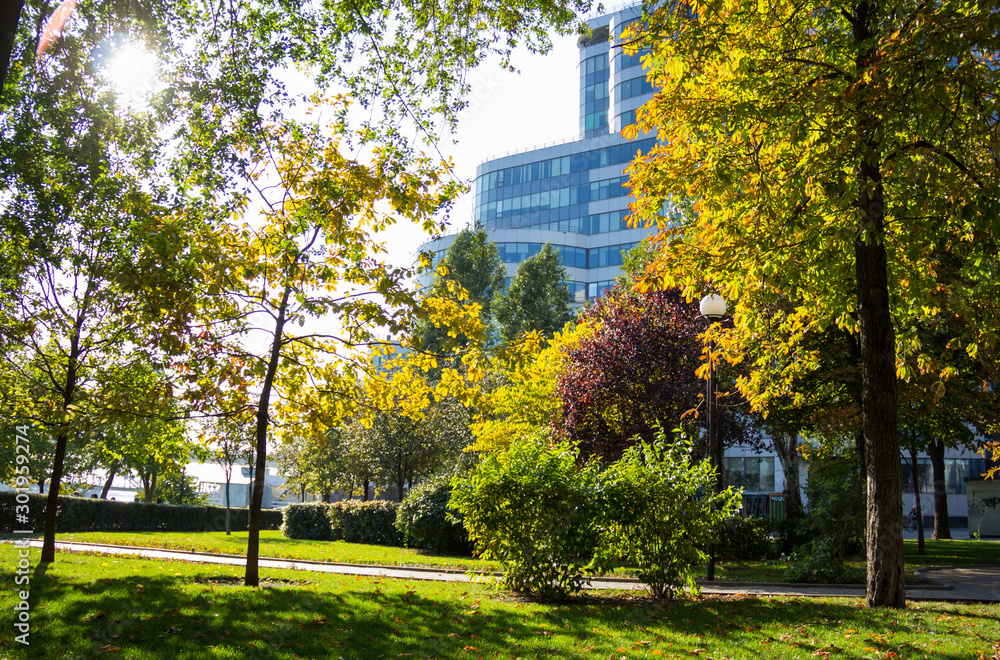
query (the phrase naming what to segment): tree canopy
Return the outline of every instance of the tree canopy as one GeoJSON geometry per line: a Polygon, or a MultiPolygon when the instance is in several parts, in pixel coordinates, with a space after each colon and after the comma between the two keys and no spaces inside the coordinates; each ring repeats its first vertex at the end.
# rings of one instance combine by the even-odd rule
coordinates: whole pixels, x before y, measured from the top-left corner
{"type": "MultiPolygon", "coordinates": [[[[448,283],[452,282],[459,285],[463,291],[462,304],[479,304],[482,324],[488,335],[493,333],[493,300],[503,291],[505,270],[499,256],[499,249],[488,237],[484,228],[466,228],[457,234],[440,262],[445,274],[436,275],[427,296],[456,299],[456,295],[449,288],[448,283]]],[[[460,344],[467,345],[469,338],[464,336],[448,339],[448,328],[436,325],[428,319],[422,319],[416,328],[413,345],[419,350],[440,353],[456,340],[460,344]]]]}
{"type": "Polygon", "coordinates": [[[661,141],[630,168],[636,200],[633,209],[638,219],[657,223],[665,200],[682,191],[697,199],[693,221],[666,229],[653,281],[681,285],[692,298],[711,284],[732,304],[735,328],[719,339],[732,360],[739,360],[744,346],[761,346],[763,359],[790,358],[779,379],[763,379],[758,369],[740,385],[755,406],[816,366],[815,354],[801,349],[805,335],[836,326],[858,335],[862,376],[861,396],[868,493],[868,605],[904,606],[896,371],[898,355],[923,354],[925,368],[949,378],[931,347],[920,344],[915,322],[949,308],[970,321],[960,342],[970,356],[993,348],[997,336],[990,301],[995,299],[996,223],[1000,186],[997,164],[997,27],[1000,16],[995,3],[938,2],[803,4],[747,3],[695,2],[682,9],[654,6],[624,39],[652,50],[644,59],[658,91],[631,131],[657,130],[661,141]],[[954,264],[942,278],[942,255],[954,264]]]}
{"type": "Polygon", "coordinates": [[[550,337],[575,317],[570,306],[572,298],[568,288],[566,268],[561,265],[558,253],[550,243],[546,243],[538,254],[533,255],[520,264],[510,285],[495,304],[497,320],[501,328],[501,335],[504,341],[510,342],[527,333],[534,331],[550,337]]]}

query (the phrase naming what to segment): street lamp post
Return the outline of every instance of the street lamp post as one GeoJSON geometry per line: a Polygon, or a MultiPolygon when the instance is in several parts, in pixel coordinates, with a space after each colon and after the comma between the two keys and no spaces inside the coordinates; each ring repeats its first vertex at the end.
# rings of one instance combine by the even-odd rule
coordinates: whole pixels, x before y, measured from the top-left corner
{"type": "MultiPolygon", "coordinates": [[[[708,345],[709,359],[709,374],[707,388],[706,406],[709,456],[710,465],[715,472],[714,494],[718,495],[722,490],[723,485],[722,464],[722,444],[719,438],[718,419],[717,409],[715,367],[710,354],[714,351],[714,342],[710,340],[708,345]]],[[[702,299],[700,305],[701,316],[711,324],[719,321],[726,315],[726,304],[723,298],[715,294],[709,294],[702,299]]],[[[709,558],[706,569],[706,580],[710,581],[714,580],[716,556],[716,545],[713,538],[708,547],[709,558]]]]}

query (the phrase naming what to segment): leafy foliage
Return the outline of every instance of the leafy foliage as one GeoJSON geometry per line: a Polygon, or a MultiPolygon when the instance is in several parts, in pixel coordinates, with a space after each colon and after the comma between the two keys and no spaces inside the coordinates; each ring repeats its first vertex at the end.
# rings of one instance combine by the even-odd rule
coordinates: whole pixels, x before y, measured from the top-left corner
{"type": "Polygon", "coordinates": [[[856,583],[863,578],[859,571],[853,569],[838,558],[829,538],[820,538],[810,544],[805,554],[801,556],[796,555],[795,559],[784,572],[785,579],[792,582],[834,584],[843,583],[856,583]]]}
{"type": "MultiPolygon", "coordinates": [[[[178,352],[186,344],[196,291],[188,279],[198,259],[207,256],[189,240],[193,221],[171,212],[163,184],[154,174],[162,117],[134,113],[120,107],[100,76],[95,76],[92,50],[111,25],[124,28],[129,22],[113,11],[102,17],[87,9],[67,48],[56,49],[53,58],[32,65],[33,54],[23,51],[5,90],[6,107],[0,115],[0,138],[5,146],[5,157],[0,160],[0,178],[4,183],[2,260],[18,270],[4,281],[7,302],[0,306],[0,360],[4,365],[0,390],[11,413],[50,433],[53,443],[50,493],[57,498],[71,440],[89,437],[91,431],[123,412],[141,416],[155,416],[157,406],[171,396],[169,380],[162,368],[167,354],[178,352]],[[29,239],[22,231],[27,228],[38,233],[29,239]],[[7,231],[20,223],[22,230],[7,231]]],[[[55,498],[46,521],[42,561],[54,561],[55,498]]],[[[25,26],[19,36],[30,41],[31,30],[25,26]]]]}
{"type": "Polygon", "coordinates": [[[328,505],[331,527],[334,540],[340,540],[353,543],[399,546],[403,545],[403,539],[395,526],[398,503],[381,500],[365,502],[354,500],[345,500],[328,505]]]}
{"type": "MultiPolygon", "coordinates": [[[[444,274],[437,274],[427,295],[438,298],[451,298],[466,305],[477,304],[480,309],[481,321],[488,334],[493,334],[493,300],[503,290],[505,271],[496,245],[488,237],[482,226],[474,228],[466,228],[457,234],[441,262],[444,274]],[[460,298],[453,293],[456,283],[464,293],[460,298]]],[[[416,325],[413,348],[434,353],[442,353],[449,345],[458,348],[468,345],[469,337],[463,336],[449,337],[449,333],[456,334],[447,327],[435,324],[428,319],[423,319],[416,325]]]]}
{"type": "Polygon", "coordinates": [[[806,492],[809,502],[808,516],[802,523],[812,541],[826,544],[822,549],[815,544],[816,551],[822,550],[830,555],[834,561],[842,562],[847,553],[859,553],[864,546],[865,489],[861,479],[857,456],[847,455],[810,456],[810,474],[806,492]]]}
{"type": "Polygon", "coordinates": [[[292,503],[283,509],[283,522],[281,529],[284,536],[289,538],[328,541],[333,540],[333,535],[330,514],[330,506],[326,503],[309,502],[311,503],[292,503]]]}
{"type": "Polygon", "coordinates": [[[513,591],[530,593],[543,600],[559,599],[582,588],[597,538],[599,471],[595,463],[578,464],[576,451],[569,443],[549,444],[544,435],[513,439],[507,448],[485,455],[479,465],[468,475],[458,475],[453,479],[452,508],[462,516],[470,538],[483,558],[499,560],[504,570],[499,585],[513,591]]]}
{"type": "Polygon", "coordinates": [[[757,560],[770,558],[774,553],[774,544],[770,537],[773,531],[773,525],[769,519],[747,516],[736,515],[725,519],[715,528],[716,541],[716,551],[718,559],[741,560],[757,560]]]}
{"type": "MultiPolygon", "coordinates": [[[[704,382],[698,375],[702,349],[698,338],[704,327],[695,306],[685,302],[675,290],[638,292],[624,287],[615,287],[582,315],[581,321],[596,327],[594,333],[567,350],[557,380],[556,394],[562,406],[557,428],[569,439],[579,443],[583,455],[597,455],[608,461],[616,460],[636,437],[649,442],[655,440],[657,422],[681,424],[690,438],[697,435],[696,417],[692,414],[703,399],[704,382]]],[[[732,444],[750,444],[754,437],[747,425],[747,418],[726,413],[720,435],[732,444]]],[[[706,450],[696,447],[696,455],[705,455],[706,450]]]]}
{"type": "Polygon", "coordinates": [[[480,419],[471,424],[471,431],[476,440],[469,448],[474,451],[494,451],[506,448],[513,440],[529,437],[559,424],[560,403],[556,395],[556,385],[563,370],[567,351],[578,346],[581,340],[591,336],[594,330],[592,324],[579,324],[555,333],[547,343],[537,342],[524,347],[525,353],[507,369],[500,372],[501,384],[493,389],[480,404],[480,419]]]}
{"type": "Polygon", "coordinates": [[[572,299],[567,284],[568,277],[565,268],[560,263],[558,254],[552,244],[546,243],[538,254],[528,258],[520,264],[508,289],[495,301],[495,315],[501,329],[501,336],[504,341],[512,342],[520,336],[533,331],[549,338],[575,317],[570,307],[572,299]]]}
{"type": "Polygon", "coordinates": [[[739,507],[740,495],[731,489],[713,496],[714,472],[707,461],[690,462],[691,443],[679,435],[669,443],[664,432],[659,428],[653,444],[641,441],[625,450],[620,460],[610,465],[603,478],[606,528],[602,532],[602,548],[605,558],[617,558],[637,565],[636,575],[646,583],[655,599],[671,599],[687,586],[696,595],[698,591],[692,569],[708,558],[702,548],[715,536],[718,526],[739,507]]]}
{"type": "MultiPolygon", "coordinates": [[[[869,491],[869,606],[904,607],[896,381],[897,359],[915,355],[924,368],[946,382],[950,373],[938,350],[921,343],[917,328],[941,315],[968,319],[960,346],[971,356],[991,352],[996,343],[996,221],[1000,188],[995,143],[1000,70],[996,66],[996,7],[990,4],[904,2],[893,6],[866,2],[827,4],[696,2],[680,11],[669,5],[650,7],[645,20],[623,36],[630,48],[649,47],[650,79],[660,90],[627,133],[658,130],[659,143],[631,167],[636,219],[662,225],[661,256],[649,274],[656,285],[680,285],[691,298],[711,287],[733,302],[734,330],[719,335],[723,350],[734,362],[759,347],[750,375],[740,382],[742,392],[757,409],[773,398],[797,395],[796,378],[817,368],[817,353],[804,349],[803,338],[836,327],[857,335],[862,376],[861,397],[869,491]],[[697,199],[692,221],[669,227],[660,213],[669,196],[683,191],[697,199]]],[[[992,372],[995,358],[982,365],[992,372]]]]}
{"type": "Polygon", "coordinates": [[[406,497],[400,504],[397,512],[396,527],[403,536],[406,542],[441,554],[469,554],[472,547],[461,518],[449,512],[448,507],[451,495],[451,476],[441,475],[428,479],[409,491],[406,497]]]}

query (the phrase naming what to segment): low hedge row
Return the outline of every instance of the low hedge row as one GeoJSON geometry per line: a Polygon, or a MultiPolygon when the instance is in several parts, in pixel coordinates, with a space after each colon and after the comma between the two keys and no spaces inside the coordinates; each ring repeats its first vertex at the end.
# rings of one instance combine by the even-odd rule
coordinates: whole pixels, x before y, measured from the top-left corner
{"type": "MultiPolygon", "coordinates": [[[[126,502],[74,497],[60,497],[57,518],[57,532],[124,531],[225,531],[225,507],[209,506],[183,506],[138,502],[126,502]]],[[[43,530],[48,495],[27,494],[27,504],[17,504],[15,492],[0,492],[0,532],[10,534],[15,529],[33,529],[36,533],[43,530]],[[15,516],[27,516],[23,522],[15,516]]],[[[282,512],[278,510],[261,510],[261,530],[279,530],[282,523],[282,512]]],[[[231,508],[231,530],[246,531],[248,527],[248,508],[231,508]]]]}
{"type": "Polygon", "coordinates": [[[284,523],[281,528],[285,536],[290,538],[320,540],[341,540],[353,543],[399,546],[403,547],[403,536],[395,527],[398,503],[386,501],[368,501],[347,500],[330,504],[322,503],[311,503],[291,504],[285,508],[284,523]]]}

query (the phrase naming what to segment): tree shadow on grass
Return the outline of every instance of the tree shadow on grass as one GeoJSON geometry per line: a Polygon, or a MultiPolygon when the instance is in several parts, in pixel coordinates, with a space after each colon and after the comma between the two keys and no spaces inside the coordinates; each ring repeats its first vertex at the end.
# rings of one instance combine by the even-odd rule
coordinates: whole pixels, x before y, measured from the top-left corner
{"type": "MultiPolygon", "coordinates": [[[[262,571],[265,587],[250,589],[240,586],[240,569],[184,566],[184,575],[172,575],[175,564],[149,562],[137,576],[74,577],[73,568],[52,572],[36,569],[37,601],[33,606],[32,658],[241,658],[254,659],[417,657],[608,657],[609,652],[660,649],[664,655],[702,650],[712,653],[738,649],[761,649],[755,656],[810,657],[836,646],[835,657],[854,660],[872,655],[844,649],[844,630],[890,631],[866,644],[881,651],[897,650],[910,634],[954,613],[945,607],[922,607],[920,616],[906,617],[893,610],[866,610],[858,600],[819,601],[796,599],[708,598],[659,604],[639,597],[580,597],[561,604],[545,606],[489,596],[482,589],[460,586],[364,577],[332,577],[291,571],[262,571]],[[150,575],[149,564],[164,568],[165,575],[150,575]]],[[[970,655],[935,652],[937,658],[958,660],[970,655]]],[[[124,563],[112,570],[127,571],[134,565],[124,563]]]]}

